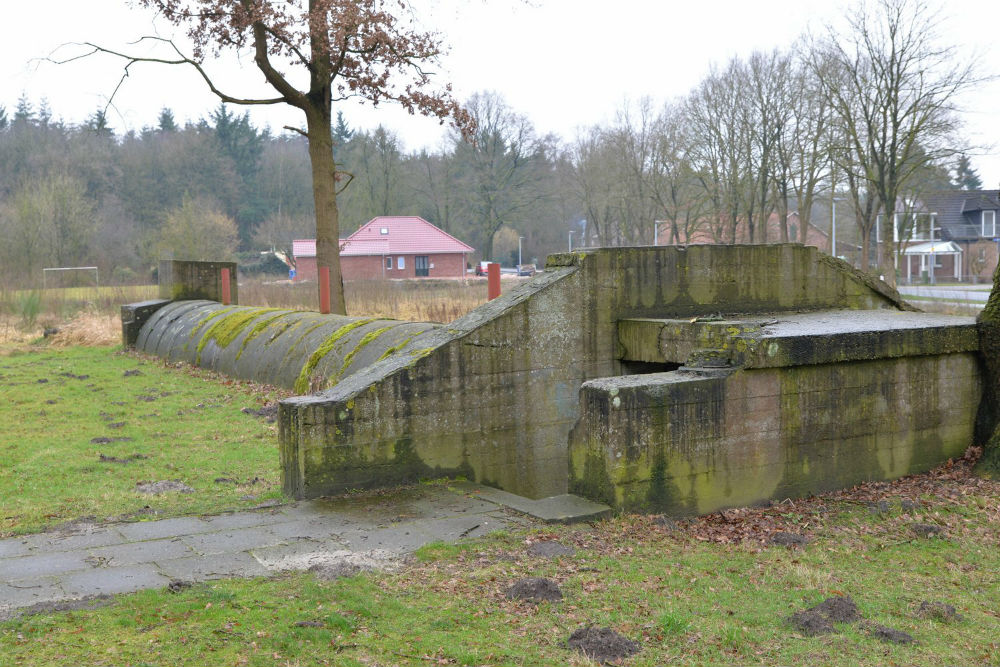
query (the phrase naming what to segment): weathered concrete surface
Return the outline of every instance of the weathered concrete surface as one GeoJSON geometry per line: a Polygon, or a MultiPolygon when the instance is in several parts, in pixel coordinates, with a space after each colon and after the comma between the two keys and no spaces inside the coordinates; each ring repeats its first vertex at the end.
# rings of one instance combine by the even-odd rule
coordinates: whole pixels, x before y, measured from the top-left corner
{"type": "Polygon", "coordinates": [[[395,355],[346,378],[327,392],[283,400],[279,416],[284,490],[296,497],[311,497],[350,488],[391,484],[417,477],[457,474],[532,498],[564,494],[567,489],[567,437],[579,415],[578,391],[583,381],[622,373],[617,324],[621,319],[706,316],[719,312],[766,313],[779,310],[864,309],[910,309],[892,290],[857,273],[841,261],[820,256],[816,249],[796,245],[770,246],[707,246],[598,249],[549,257],[546,273],[442,328],[420,335],[411,343],[411,355],[395,355]]]}
{"type": "Polygon", "coordinates": [[[438,325],[369,318],[355,318],[300,311],[222,305],[211,301],[190,300],[173,302],[158,308],[149,316],[136,337],[136,348],[173,361],[181,360],[243,379],[282,386],[304,393],[329,386],[386,356],[405,350],[413,338],[438,325]]]}
{"type": "Polygon", "coordinates": [[[171,302],[165,299],[157,299],[129,304],[121,306],[122,336],[122,346],[127,349],[135,347],[142,327],[157,310],[171,302]]]}
{"type": "Polygon", "coordinates": [[[752,370],[732,369],[705,374],[683,370],[659,374],[600,379],[585,383],[581,391],[582,416],[570,437],[571,491],[624,509],[660,511],[675,514],[698,514],[773,498],[799,497],[875,479],[891,479],[928,469],[952,456],[959,456],[971,442],[982,387],[978,360],[973,352],[752,370]]]}
{"type": "Polygon", "coordinates": [[[32,606],[106,594],[116,594],[166,586],[171,580],[200,581],[219,578],[266,576],[283,571],[337,563],[389,565],[421,546],[434,541],[458,541],[532,523],[503,509],[506,504],[489,499],[491,490],[467,485],[461,493],[438,486],[422,486],[386,496],[363,496],[297,503],[217,516],[175,518],[148,522],[78,526],[74,529],[0,540],[0,621],[32,606]]]}
{"type": "Polygon", "coordinates": [[[233,262],[216,262],[181,260],[160,260],[158,268],[159,299],[171,300],[204,299],[222,302],[222,286],[221,269],[226,268],[230,270],[230,295],[232,304],[238,304],[237,264],[233,262]]]}
{"type": "Polygon", "coordinates": [[[751,368],[779,367],[977,351],[980,345],[975,318],[913,312],[838,310],[801,313],[778,313],[746,317],[674,319],[621,319],[618,327],[619,341],[623,347],[622,359],[658,363],[687,363],[693,353],[706,349],[719,350],[730,365],[751,368]]]}

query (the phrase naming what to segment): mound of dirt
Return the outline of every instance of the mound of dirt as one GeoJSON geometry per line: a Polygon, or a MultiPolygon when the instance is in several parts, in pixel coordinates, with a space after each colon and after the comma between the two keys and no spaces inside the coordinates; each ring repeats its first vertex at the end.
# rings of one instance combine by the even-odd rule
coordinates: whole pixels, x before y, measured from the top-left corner
{"type": "Polygon", "coordinates": [[[947,603],[932,601],[922,601],[916,615],[922,618],[940,621],[962,621],[962,617],[957,611],[955,607],[947,603]]]}
{"type": "Polygon", "coordinates": [[[505,596],[509,599],[518,599],[537,603],[545,601],[553,602],[562,600],[563,596],[560,589],[556,583],[548,578],[536,577],[531,577],[517,580],[507,591],[505,596]]]}
{"type": "Polygon", "coordinates": [[[848,595],[847,597],[832,597],[828,598],[819,604],[809,609],[809,611],[817,612],[823,615],[831,621],[839,623],[854,623],[862,618],[858,610],[857,606],[848,595]]]}
{"type": "Polygon", "coordinates": [[[565,545],[553,540],[547,540],[533,543],[528,547],[527,551],[530,555],[538,557],[553,558],[564,556],[570,556],[575,554],[575,547],[565,545]]]}
{"type": "Polygon", "coordinates": [[[934,524],[919,523],[915,523],[910,526],[912,532],[916,534],[917,536],[927,538],[943,536],[944,532],[942,527],[934,524]]]}
{"type": "Polygon", "coordinates": [[[768,539],[768,544],[788,547],[801,546],[808,544],[809,540],[807,536],[795,533],[782,531],[779,531],[772,534],[768,539]]]}
{"type": "Polygon", "coordinates": [[[877,624],[871,624],[869,630],[874,637],[888,643],[905,644],[909,644],[915,641],[913,637],[904,631],[877,624]]]}
{"type": "Polygon", "coordinates": [[[576,630],[572,633],[567,642],[569,647],[582,653],[592,660],[602,664],[611,664],[625,659],[637,653],[641,650],[640,644],[621,635],[607,627],[603,628],[587,627],[576,630]]]}
{"type": "Polygon", "coordinates": [[[99,457],[99,461],[103,463],[108,463],[127,464],[137,460],[141,460],[148,459],[150,456],[139,453],[135,453],[126,457],[122,458],[111,456],[107,456],[100,452],[99,457]]]}
{"type": "Polygon", "coordinates": [[[862,619],[856,605],[850,597],[831,597],[808,609],[794,613],[788,620],[791,625],[807,636],[837,632],[833,623],[852,623],[862,619]]]}
{"type": "Polygon", "coordinates": [[[195,490],[191,487],[178,480],[163,480],[154,482],[138,482],[136,485],[136,491],[144,494],[157,495],[168,492],[193,493],[195,490]]]}
{"type": "Polygon", "coordinates": [[[269,403],[258,409],[247,407],[242,408],[242,413],[265,419],[267,423],[274,423],[276,420],[278,412],[278,404],[276,403],[269,403]]]}

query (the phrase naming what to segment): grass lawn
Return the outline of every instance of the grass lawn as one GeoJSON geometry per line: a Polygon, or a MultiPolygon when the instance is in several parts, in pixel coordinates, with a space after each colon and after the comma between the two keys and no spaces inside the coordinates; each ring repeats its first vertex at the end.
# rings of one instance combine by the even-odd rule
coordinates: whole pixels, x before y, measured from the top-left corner
{"type": "MultiPolygon", "coordinates": [[[[571,633],[586,626],[607,627],[640,644],[641,651],[623,661],[635,667],[672,664],[899,665],[1000,665],[1000,483],[972,477],[964,460],[925,475],[762,508],[729,510],[676,523],[663,517],[625,515],[597,523],[494,535],[458,545],[431,544],[398,573],[372,573],[326,581],[309,572],[265,579],[213,581],[172,592],[163,589],[116,597],[93,609],[38,613],[0,623],[0,665],[487,665],[594,664],[566,646],[571,633]],[[829,597],[849,597],[856,603],[863,620],[834,624],[834,632],[812,636],[788,623],[788,617],[829,597]],[[563,600],[536,604],[506,598],[512,583],[528,576],[550,578],[562,589],[563,600]],[[575,549],[554,559],[531,555],[530,544],[547,539],[575,549]],[[918,612],[923,601],[954,605],[959,617],[928,618],[918,612]],[[807,537],[808,543],[794,547],[767,545],[776,530],[807,537]],[[888,643],[875,636],[879,625],[911,634],[914,643],[888,643]]],[[[4,534],[29,532],[80,518],[147,518],[233,509],[279,496],[275,427],[240,410],[260,407],[275,396],[266,390],[102,348],[36,349],[0,357],[0,415],[5,425],[0,443],[0,513],[4,534]],[[195,491],[147,497],[136,492],[137,481],[181,480],[195,491]],[[146,456],[127,463],[101,461],[100,455],[124,460],[137,453],[146,456]]]]}
{"type": "Polygon", "coordinates": [[[276,396],[275,390],[227,380],[197,369],[170,367],[162,362],[119,352],[110,347],[77,347],[69,348],[15,348],[0,357],[0,495],[0,535],[27,533],[83,517],[101,520],[216,512],[260,503],[264,499],[280,497],[276,426],[240,410],[247,407],[257,409],[276,396]],[[179,480],[195,491],[151,496],[136,492],[139,481],[179,480]]]}

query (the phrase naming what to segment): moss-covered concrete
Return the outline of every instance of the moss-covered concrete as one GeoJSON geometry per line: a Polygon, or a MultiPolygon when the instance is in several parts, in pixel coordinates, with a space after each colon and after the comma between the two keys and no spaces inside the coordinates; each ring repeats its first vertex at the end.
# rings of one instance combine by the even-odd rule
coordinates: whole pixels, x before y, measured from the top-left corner
{"type": "Polygon", "coordinates": [[[976,354],[960,353],[857,362],[706,373],[684,371],[601,379],[585,383],[581,391],[581,417],[570,437],[570,489],[623,509],[686,514],[699,514],[774,498],[799,497],[874,479],[891,479],[928,469],[949,457],[961,455],[971,441],[981,386],[976,354]]]}
{"type": "Polygon", "coordinates": [[[986,305],[977,318],[977,323],[984,377],[984,397],[977,418],[976,443],[983,447],[983,454],[976,471],[983,475],[1000,480],[1000,264],[994,272],[994,284],[986,305]]]}
{"type": "Polygon", "coordinates": [[[223,301],[223,284],[221,274],[222,269],[228,269],[230,273],[230,304],[238,304],[238,281],[237,264],[233,262],[220,262],[177,260],[160,260],[158,267],[159,298],[169,300],[204,300],[223,301]]]}
{"type": "Polygon", "coordinates": [[[309,312],[221,305],[215,302],[193,300],[175,302],[160,307],[149,317],[136,338],[136,344],[139,349],[173,360],[181,360],[247,380],[283,386],[302,392],[319,389],[358,369],[351,362],[367,350],[370,354],[384,354],[394,345],[397,352],[405,349],[398,342],[434,327],[430,324],[324,315],[309,312]]]}

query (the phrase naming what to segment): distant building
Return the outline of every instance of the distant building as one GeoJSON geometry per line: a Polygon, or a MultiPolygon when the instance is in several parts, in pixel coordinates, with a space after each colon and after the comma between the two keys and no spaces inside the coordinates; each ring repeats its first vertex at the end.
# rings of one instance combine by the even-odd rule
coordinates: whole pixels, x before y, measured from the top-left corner
{"type": "MultiPolygon", "coordinates": [[[[345,239],[340,240],[341,269],[344,280],[396,279],[422,277],[456,278],[465,276],[468,255],[474,253],[474,249],[420,217],[414,216],[385,216],[374,218],[345,239]]],[[[316,239],[293,240],[293,254],[296,266],[296,280],[316,279],[316,239]]]]}

